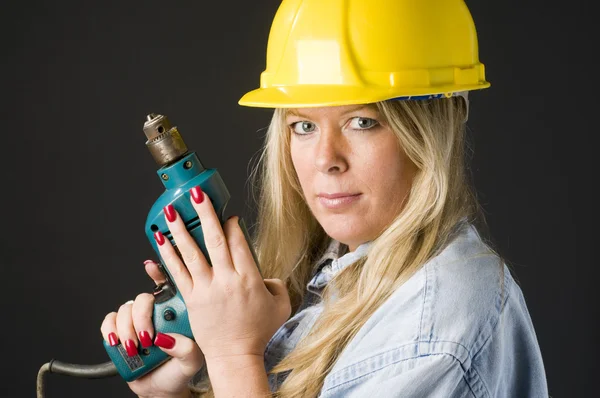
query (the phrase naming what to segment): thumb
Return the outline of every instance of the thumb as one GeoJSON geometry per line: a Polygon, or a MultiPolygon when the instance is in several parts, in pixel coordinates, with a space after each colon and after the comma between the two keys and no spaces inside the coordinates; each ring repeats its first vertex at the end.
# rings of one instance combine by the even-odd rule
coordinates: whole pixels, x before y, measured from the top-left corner
{"type": "Polygon", "coordinates": [[[290,298],[285,284],[282,280],[278,279],[265,279],[264,282],[266,287],[272,295],[278,306],[281,311],[282,316],[286,319],[291,315],[291,307],[290,298]]]}
{"type": "Polygon", "coordinates": [[[265,286],[266,286],[270,293],[274,296],[284,296],[289,298],[289,297],[285,283],[282,280],[278,279],[264,279],[265,286]]]}
{"type": "Polygon", "coordinates": [[[204,364],[204,356],[196,342],[188,337],[175,333],[162,333],[158,332],[154,340],[154,345],[158,346],[163,351],[173,358],[171,362],[178,362],[181,367],[182,372],[187,376],[192,377],[201,369],[204,364]]]}

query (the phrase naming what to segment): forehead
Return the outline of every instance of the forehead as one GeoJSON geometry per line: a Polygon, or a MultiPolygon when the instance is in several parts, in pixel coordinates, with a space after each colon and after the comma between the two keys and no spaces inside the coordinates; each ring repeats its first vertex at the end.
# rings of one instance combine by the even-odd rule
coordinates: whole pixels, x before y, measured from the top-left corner
{"type": "Polygon", "coordinates": [[[334,106],[322,107],[300,108],[294,108],[286,109],[285,114],[286,117],[293,116],[310,118],[327,117],[338,117],[347,115],[353,113],[361,112],[378,113],[378,107],[374,104],[362,104],[360,105],[354,105],[334,106]]]}

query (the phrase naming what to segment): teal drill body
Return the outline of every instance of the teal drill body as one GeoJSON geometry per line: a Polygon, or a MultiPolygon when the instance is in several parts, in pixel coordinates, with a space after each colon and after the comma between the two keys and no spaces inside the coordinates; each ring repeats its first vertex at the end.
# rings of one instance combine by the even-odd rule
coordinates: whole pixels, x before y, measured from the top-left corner
{"type": "MultiPolygon", "coordinates": [[[[159,164],[167,163],[156,171],[166,189],[150,209],[145,225],[146,236],[155,251],[168,281],[156,287],[154,292],[155,302],[153,313],[153,323],[155,332],[181,334],[193,339],[187,311],[184,301],[161,257],[154,236],[155,231],[161,231],[171,244],[176,245],[166,223],[163,208],[170,204],[174,206],[192,236],[205,256],[211,262],[204,243],[202,227],[197,214],[190,201],[190,189],[198,185],[210,199],[223,225],[225,208],[230,198],[230,194],[216,169],[205,169],[195,152],[188,152],[176,129],[166,125],[162,132],[156,132],[165,142],[161,143],[150,135],[147,144],[168,145],[167,149],[179,146],[174,153],[165,155],[164,147],[151,151],[159,164]],[[173,136],[177,142],[173,143],[173,136]]],[[[122,377],[127,381],[132,381],[148,373],[170,358],[156,346],[144,348],[138,343],[138,355],[129,358],[123,345],[111,346],[104,341],[104,347],[122,377]]],[[[248,236],[245,226],[241,223],[244,233],[248,236]]]]}

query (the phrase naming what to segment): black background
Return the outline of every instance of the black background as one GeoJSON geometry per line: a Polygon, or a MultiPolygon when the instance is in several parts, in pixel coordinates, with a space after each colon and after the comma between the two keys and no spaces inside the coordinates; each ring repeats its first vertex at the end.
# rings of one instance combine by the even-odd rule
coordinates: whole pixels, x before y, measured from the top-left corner
{"type": "MultiPolygon", "coordinates": [[[[267,35],[279,0],[205,2],[201,1],[85,2],[71,0],[54,2],[4,2],[0,9],[2,46],[1,117],[2,161],[0,265],[2,271],[1,370],[0,397],[34,397],[37,369],[51,359],[88,364],[107,361],[99,330],[104,315],[153,285],[144,272],[142,261],[155,256],[143,232],[146,213],[163,190],[141,128],[148,112],[164,113],[178,126],[189,148],[197,152],[205,166],[218,168],[233,197],[227,213],[242,215],[251,223],[253,216],[246,180],[250,165],[260,147],[271,111],[237,106],[238,98],[259,84],[259,74],[264,70],[267,35]]],[[[545,363],[552,397],[592,396],[598,371],[598,293],[592,247],[597,236],[594,186],[598,182],[595,149],[598,110],[597,65],[593,61],[598,44],[592,2],[581,0],[566,2],[508,0],[491,2],[470,0],[469,5],[478,29],[481,59],[493,88],[471,94],[470,134],[472,139],[474,180],[497,248],[510,262],[521,285],[533,320],[545,363]]],[[[91,381],[49,374],[46,397],[127,397],[133,395],[119,377],[91,381]]]]}

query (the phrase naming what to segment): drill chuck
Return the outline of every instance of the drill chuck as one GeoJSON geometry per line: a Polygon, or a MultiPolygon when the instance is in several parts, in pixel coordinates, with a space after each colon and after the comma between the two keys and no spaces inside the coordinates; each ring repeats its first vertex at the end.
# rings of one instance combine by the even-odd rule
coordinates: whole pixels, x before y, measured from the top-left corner
{"type": "Polygon", "coordinates": [[[166,116],[152,113],[147,115],[147,119],[144,125],[143,129],[147,139],[146,145],[158,166],[162,167],[172,163],[179,159],[187,153],[188,149],[176,127],[172,127],[166,116]]]}

